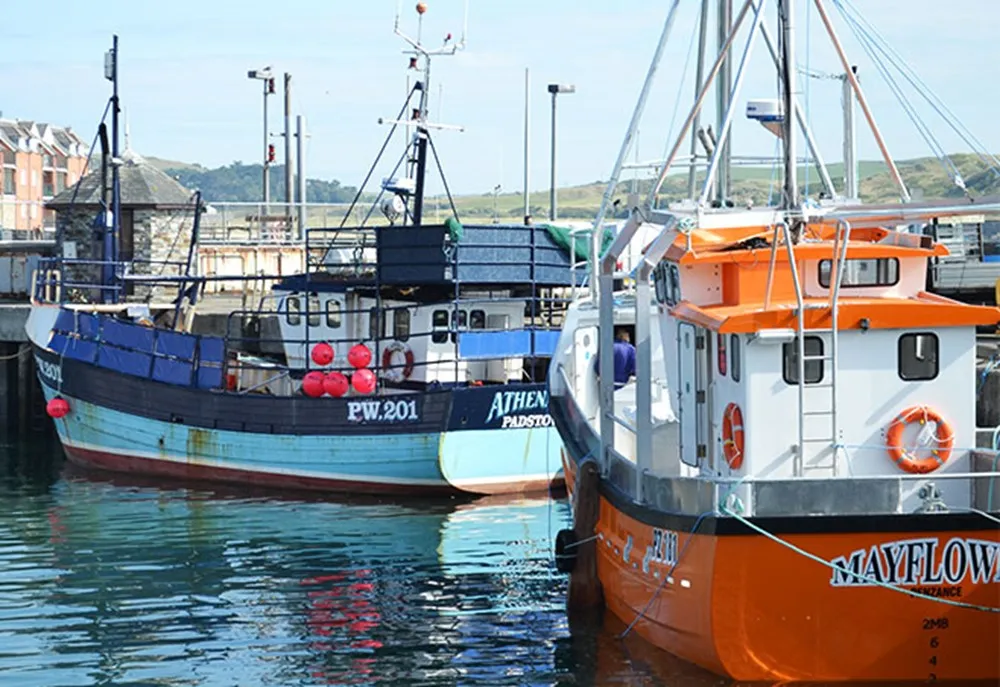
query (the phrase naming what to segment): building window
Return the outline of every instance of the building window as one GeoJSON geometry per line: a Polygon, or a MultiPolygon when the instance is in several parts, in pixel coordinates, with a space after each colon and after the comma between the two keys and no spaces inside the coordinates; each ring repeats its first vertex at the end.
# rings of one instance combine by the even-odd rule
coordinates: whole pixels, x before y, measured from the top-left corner
{"type": "Polygon", "coordinates": [[[938,375],[939,367],[939,341],[937,335],[932,333],[913,333],[900,336],[898,343],[898,374],[903,381],[921,381],[934,379],[938,375]]]}
{"type": "Polygon", "coordinates": [[[296,296],[291,296],[286,298],[286,321],[291,326],[299,326],[301,323],[301,304],[300,299],[296,296]]]}
{"type": "Polygon", "coordinates": [[[4,171],[3,190],[4,194],[11,195],[16,195],[16,189],[15,170],[11,169],[5,169],[4,171]]]}
{"type": "Polygon", "coordinates": [[[335,329],[341,327],[341,306],[339,302],[334,299],[328,299],[326,302],[326,324],[328,328],[335,329]]]}
{"type": "MultiPolygon", "coordinates": [[[[871,258],[869,259],[848,259],[843,264],[843,276],[840,286],[847,287],[874,287],[893,286],[899,282],[899,262],[897,258],[871,258]]],[[[830,288],[832,261],[827,259],[819,261],[818,270],[818,278],[820,286],[824,288],[830,288]]]]}
{"type": "MultiPolygon", "coordinates": [[[[824,355],[824,346],[823,341],[820,337],[812,336],[805,336],[804,341],[805,360],[804,367],[806,384],[816,384],[822,381],[824,372],[824,360],[818,359],[824,355]]],[[[783,379],[788,384],[798,384],[798,340],[783,344],[783,379]]]]}
{"type": "Polygon", "coordinates": [[[434,310],[432,317],[432,326],[434,330],[432,333],[432,342],[438,344],[447,342],[448,338],[447,328],[448,326],[448,312],[445,310],[434,310]]]}
{"type": "Polygon", "coordinates": [[[726,338],[725,334],[719,333],[717,336],[717,351],[718,369],[720,376],[726,376],[727,372],[727,355],[726,338]]]}
{"type": "Polygon", "coordinates": [[[402,342],[408,341],[410,334],[410,311],[405,309],[399,309],[394,311],[393,329],[393,338],[402,342]]]}
{"type": "Polygon", "coordinates": [[[2,160],[3,164],[10,165],[16,165],[16,156],[14,152],[10,150],[3,150],[2,160]]]}
{"type": "Polygon", "coordinates": [[[730,344],[729,348],[731,377],[734,382],[739,382],[741,377],[741,354],[740,339],[738,334],[732,334],[730,337],[730,344]]]}

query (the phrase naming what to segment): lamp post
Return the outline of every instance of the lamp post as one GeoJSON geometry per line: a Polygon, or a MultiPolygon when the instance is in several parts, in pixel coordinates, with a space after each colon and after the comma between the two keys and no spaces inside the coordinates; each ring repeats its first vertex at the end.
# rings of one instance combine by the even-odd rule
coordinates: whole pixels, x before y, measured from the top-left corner
{"type": "Polygon", "coordinates": [[[270,194],[269,183],[270,144],[268,138],[268,116],[267,97],[275,92],[274,80],[270,66],[261,69],[248,71],[248,78],[252,80],[261,80],[263,84],[263,158],[262,199],[263,205],[262,214],[267,215],[270,194]]]}
{"type": "Polygon", "coordinates": [[[549,84],[547,88],[552,97],[551,116],[551,168],[550,191],[550,220],[555,220],[557,216],[556,179],[556,101],[557,95],[563,93],[568,94],[575,93],[575,86],[570,84],[549,84]]]}

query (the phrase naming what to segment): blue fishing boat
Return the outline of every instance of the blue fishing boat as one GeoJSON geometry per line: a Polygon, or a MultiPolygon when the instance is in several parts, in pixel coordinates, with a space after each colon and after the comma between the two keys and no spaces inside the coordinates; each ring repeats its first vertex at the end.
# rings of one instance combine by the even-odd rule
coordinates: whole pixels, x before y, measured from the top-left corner
{"type": "MultiPolygon", "coordinates": [[[[120,258],[121,165],[111,165],[111,183],[94,226],[103,241],[99,260],[62,256],[40,266],[27,329],[48,407],[68,458],[78,464],[116,471],[330,491],[394,493],[459,492],[490,494],[545,490],[562,485],[559,438],[548,412],[547,371],[567,302],[564,291],[584,278],[574,269],[566,231],[548,225],[461,224],[453,202],[445,223],[427,224],[423,215],[425,172],[430,154],[438,161],[426,115],[431,55],[455,52],[456,44],[431,52],[410,39],[411,67],[423,60],[423,80],[416,82],[401,110],[411,118],[393,123],[414,131],[405,152],[371,204],[389,220],[386,225],[305,229],[306,271],[289,277],[208,277],[191,273],[203,203],[196,193],[188,261],[154,268],[120,258]],[[237,281],[272,278],[274,288],[253,311],[232,310],[230,319],[278,322],[281,356],[260,355],[264,333],[250,341],[243,330],[220,337],[196,332],[191,323],[208,283],[226,279],[237,281]]],[[[113,119],[118,113],[117,84],[109,111],[113,119]]],[[[110,159],[119,159],[115,134],[110,159]]],[[[109,63],[117,70],[117,46],[109,63]]]]}

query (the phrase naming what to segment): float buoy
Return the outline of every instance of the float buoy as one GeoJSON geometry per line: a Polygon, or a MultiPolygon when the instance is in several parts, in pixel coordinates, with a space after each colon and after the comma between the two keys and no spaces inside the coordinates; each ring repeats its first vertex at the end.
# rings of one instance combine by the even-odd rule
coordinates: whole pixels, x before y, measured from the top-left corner
{"type": "Polygon", "coordinates": [[[334,360],[334,350],[327,342],[321,342],[314,346],[311,353],[311,358],[316,365],[323,366],[329,365],[334,360]]]}
{"type": "Polygon", "coordinates": [[[68,402],[60,396],[54,396],[46,405],[46,411],[48,415],[54,419],[59,419],[67,415],[70,409],[68,402]]]}
{"type": "Polygon", "coordinates": [[[333,397],[342,397],[349,391],[350,384],[346,376],[339,372],[330,372],[324,377],[323,385],[326,393],[333,397]]]}
{"type": "Polygon", "coordinates": [[[325,375],[318,371],[311,371],[304,376],[302,383],[302,390],[308,396],[315,398],[321,397],[325,393],[324,384],[325,375]]]}
{"type": "Polygon", "coordinates": [[[363,344],[358,344],[352,346],[348,353],[348,362],[356,369],[366,368],[371,363],[372,357],[371,351],[363,344]]]}
{"type": "Polygon", "coordinates": [[[352,376],[351,380],[351,384],[355,391],[361,394],[366,395],[372,393],[376,386],[376,376],[371,370],[364,368],[355,371],[352,376]]]}

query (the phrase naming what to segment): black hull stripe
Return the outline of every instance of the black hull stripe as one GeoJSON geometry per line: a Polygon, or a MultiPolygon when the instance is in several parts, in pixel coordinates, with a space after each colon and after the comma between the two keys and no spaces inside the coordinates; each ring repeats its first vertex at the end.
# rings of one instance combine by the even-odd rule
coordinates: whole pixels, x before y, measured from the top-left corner
{"type": "MultiPolygon", "coordinates": [[[[772,534],[781,535],[939,532],[964,531],[990,531],[998,529],[998,525],[977,513],[957,513],[794,516],[746,518],[750,522],[772,534]]],[[[630,497],[603,478],[600,483],[601,494],[616,510],[639,522],[654,527],[682,532],[692,532],[699,516],[663,511],[635,503],[630,497]]],[[[596,443],[597,437],[581,423],[572,421],[566,398],[552,396],[550,411],[570,458],[578,465],[590,455],[596,456],[600,453],[596,443]]],[[[714,515],[710,515],[703,518],[697,530],[699,534],[715,534],[723,536],[760,535],[736,519],[714,515]]]]}

